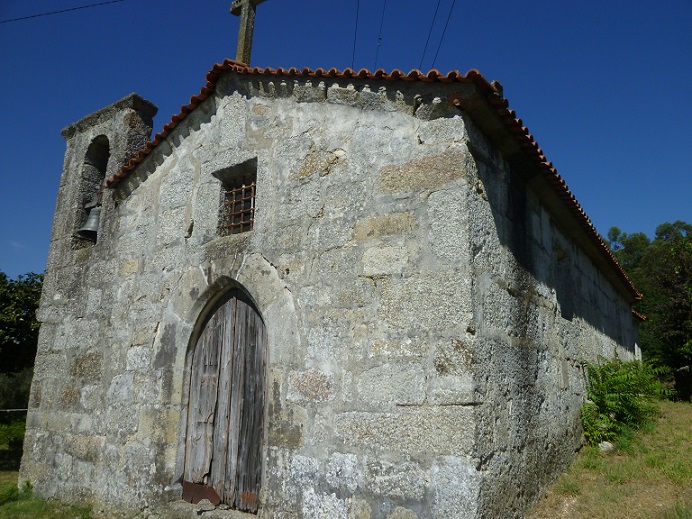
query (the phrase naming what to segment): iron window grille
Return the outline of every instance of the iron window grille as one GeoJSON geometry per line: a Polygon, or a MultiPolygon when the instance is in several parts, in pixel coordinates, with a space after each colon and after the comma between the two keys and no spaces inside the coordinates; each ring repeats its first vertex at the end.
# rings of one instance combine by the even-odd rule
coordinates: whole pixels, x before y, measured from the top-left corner
{"type": "Polygon", "coordinates": [[[224,190],[224,197],[222,214],[221,219],[221,232],[223,235],[236,234],[252,230],[254,221],[256,180],[247,183],[243,182],[240,186],[228,188],[224,190]]]}
{"type": "Polygon", "coordinates": [[[257,159],[253,158],[218,171],[212,174],[221,181],[221,203],[218,227],[218,234],[223,236],[251,231],[254,226],[257,171],[257,159]]]}

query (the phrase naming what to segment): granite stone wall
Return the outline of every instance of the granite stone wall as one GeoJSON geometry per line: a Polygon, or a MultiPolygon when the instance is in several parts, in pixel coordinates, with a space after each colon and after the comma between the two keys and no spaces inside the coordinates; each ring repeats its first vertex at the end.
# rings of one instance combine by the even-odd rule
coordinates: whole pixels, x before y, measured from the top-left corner
{"type": "MultiPolygon", "coordinates": [[[[84,120],[66,133],[68,144],[40,313],[42,324],[21,475],[45,496],[89,500],[127,512],[196,513],[180,504],[192,346],[206,309],[230,287],[242,287],[254,301],[266,324],[268,339],[266,431],[260,517],[399,518],[518,517],[572,457],[581,440],[579,409],[584,397],[581,362],[601,355],[631,358],[636,337],[629,304],[549,212],[522,174],[515,172],[467,115],[445,101],[451,91],[472,90],[472,85],[381,82],[285,80],[228,74],[217,83],[216,92],[191,114],[120,184],[104,191],[102,220],[96,244],[75,242],[78,187],[86,147],[98,134],[136,144],[150,130],[147,103],[124,111],[110,107],[102,119],[84,120]],[[257,158],[257,192],[254,230],[237,235],[218,236],[221,184],[214,173],[257,158]]],[[[113,144],[107,174],[112,176],[137,146],[113,144]]]]}

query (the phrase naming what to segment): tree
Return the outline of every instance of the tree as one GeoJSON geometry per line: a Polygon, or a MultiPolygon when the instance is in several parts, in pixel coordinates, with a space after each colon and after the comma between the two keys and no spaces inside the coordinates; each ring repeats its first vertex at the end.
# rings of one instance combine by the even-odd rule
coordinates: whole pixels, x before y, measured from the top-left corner
{"type": "Polygon", "coordinates": [[[5,273],[0,272],[0,373],[16,373],[25,369],[33,367],[37,345],[39,324],[36,317],[42,286],[43,275],[32,273],[18,276],[16,280],[9,279],[5,273]]]}
{"type": "Polygon", "coordinates": [[[648,317],[640,327],[642,351],[645,359],[657,365],[678,368],[692,363],[692,225],[681,221],[671,223],[663,223],[657,227],[655,237],[652,241],[643,233],[628,234],[613,226],[608,233],[609,243],[618,260],[643,295],[643,299],[637,306],[637,310],[648,317]]]}

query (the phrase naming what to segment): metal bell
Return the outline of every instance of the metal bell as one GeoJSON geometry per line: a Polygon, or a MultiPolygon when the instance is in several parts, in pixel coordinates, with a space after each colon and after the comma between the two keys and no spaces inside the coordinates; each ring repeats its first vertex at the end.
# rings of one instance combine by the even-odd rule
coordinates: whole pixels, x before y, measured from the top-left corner
{"type": "Polygon", "coordinates": [[[78,230],[75,234],[77,237],[90,240],[91,241],[96,242],[99,224],[100,219],[101,207],[97,206],[92,208],[89,213],[87,220],[84,226],[78,230]]]}

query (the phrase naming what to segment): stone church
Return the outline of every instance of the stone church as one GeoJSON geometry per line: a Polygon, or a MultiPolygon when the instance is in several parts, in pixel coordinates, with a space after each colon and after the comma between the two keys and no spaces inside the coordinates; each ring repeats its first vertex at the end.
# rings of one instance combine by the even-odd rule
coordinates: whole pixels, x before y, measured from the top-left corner
{"type": "Polygon", "coordinates": [[[93,502],[121,513],[174,517],[220,517],[375,519],[519,517],[568,463],[583,441],[579,411],[585,397],[583,363],[601,356],[633,359],[638,338],[632,304],[640,297],[566,185],[503,97],[502,87],[474,71],[459,73],[251,68],[236,60],[213,66],[201,91],[150,141],[155,106],[134,93],[62,130],[67,143],[39,317],[42,324],[20,476],[44,496],[93,502]]]}

